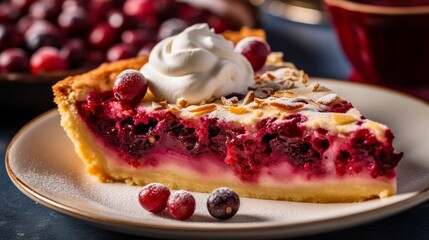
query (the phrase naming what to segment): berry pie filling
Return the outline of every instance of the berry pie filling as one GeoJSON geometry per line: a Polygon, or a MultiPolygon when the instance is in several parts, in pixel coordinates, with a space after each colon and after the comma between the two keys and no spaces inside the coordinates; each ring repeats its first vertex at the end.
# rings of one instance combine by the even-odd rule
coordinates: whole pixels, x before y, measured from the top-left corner
{"type": "Polygon", "coordinates": [[[210,29],[204,24],[197,24],[174,36],[164,39],[153,48],[147,60],[141,61],[143,66],[135,66],[139,59],[110,64],[81,77],[68,79],[53,88],[62,117],[62,124],[73,141],[79,154],[83,158],[89,172],[103,181],[124,181],[130,184],[144,185],[153,182],[161,182],[171,188],[207,192],[222,186],[233,188],[242,196],[261,198],[316,202],[349,202],[389,196],[396,192],[396,176],[395,169],[404,154],[395,152],[393,145],[394,136],[387,126],[365,118],[350,102],[318,83],[311,83],[306,74],[289,63],[283,62],[281,53],[272,52],[266,42],[259,38],[246,38],[235,45],[210,29]],[[70,89],[82,87],[86,89],[72,94],[70,89]],[[99,80],[94,87],[92,80],[103,77],[106,81],[99,80]]]}
{"type": "MultiPolygon", "coordinates": [[[[248,182],[257,182],[262,173],[274,175],[278,166],[287,166],[288,173],[278,178],[292,180],[295,173],[308,179],[329,176],[334,172],[338,176],[353,175],[369,171],[372,178],[383,176],[389,178],[395,177],[395,168],[402,155],[395,154],[392,146],[393,134],[387,129],[380,133],[385,137],[381,142],[371,130],[357,127],[364,121],[356,121],[356,130],[347,136],[340,136],[327,128],[307,129],[308,118],[300,113],[291,114],[283,118],[274,116],[261,119],[255,126],[245,126],[206,115],[193,119],[185,119],[173,113],[168,109],[155,110],[143,105],[131,106],[114,98],[110,91],[101,93],[92,92],[85,100],[77,103],[78,112],[92,133],[109,149],[113,149],[124,163],[137,169],[149,166],[154,167],[169,161],[169,157],[180,156],[183,165],[195,165],[195,171],[202,176],[210,176],[211,169],[197,164],[202,159],[209,159],[218,165],[230,169],[240,180],[248,182]],[[325,162],[329,158],[334,162],[325,162]]],[[[320,115],[350,109],[350,103],[344,101],[319,113],[320,115]]]]}

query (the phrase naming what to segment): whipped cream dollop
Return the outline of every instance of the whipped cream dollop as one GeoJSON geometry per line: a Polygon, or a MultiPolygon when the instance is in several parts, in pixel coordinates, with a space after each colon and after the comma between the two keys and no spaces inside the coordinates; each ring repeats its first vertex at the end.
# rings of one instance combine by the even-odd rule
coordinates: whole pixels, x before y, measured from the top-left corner
{"type": "Polygon", "coordinates": [[[157,96],[161,96],[169,102],[174,103],[181,97],[185,98],[189,104],[197,104],[212,97],[219,98],[230,93],[237,92],[245,92],[253,83],[253,70],[248,60],[242,55],[234,51],[234,47],[233,43],[227,40],[221,35],[216,33],[206,24],[196,24],[189,27],[177,35],[165,39],[159,42],[151,51],[148,62],[142,67],[141,71],[148,81],[150,90],[157,96]]]}

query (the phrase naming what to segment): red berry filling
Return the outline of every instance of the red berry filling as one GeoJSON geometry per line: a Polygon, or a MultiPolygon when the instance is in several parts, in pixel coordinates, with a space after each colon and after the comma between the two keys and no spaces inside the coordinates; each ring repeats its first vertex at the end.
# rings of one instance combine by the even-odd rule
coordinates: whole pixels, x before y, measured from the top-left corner
{"type": "MultiPolygon", "coordinates": [[[[130,165],[137,168],[142,166],[159,164],[158,160],[153,160],[149,157],[151,153],[164,152],[173,152],[197,161],[202,156],[207,156],[225,163],[231,168],[240,179],[251,182],[257,181],[261,171],[265,167],[287,162],[292,166],[295,172],[303,173],[307,178],[314,177],[323,177],[327,172],[323,159],[327,157],[325,153],[333,144],[338,137],[325,129],[319,129],[314,132],[307,131],[305,127],[306,117],[299,114],[293,114],[282,120],[271,118],[264,119],[257,124],[256,129],[248,129],[243,126],[239,127],[224,121],[206,117],[190,120],[181,119],[167,110],[149,111],[142,107],[133,107],[114,98],[112,91],[101,93],[92,92],[84,101],[77,102],[78,112],[92,131],[110,148],[116,149],[119,155],[130,165]]],[[[361,129],[356,132],[335,146],[339,151],[335,161],[337,175],[353,174],[358,173],[365,169],[371,172],[373,177],[381,176],[394,177],[395,173],[394,169],[403,154],[395,154],[392,146],[393,136],[389,130],[386,134],[386,141],[380,142],[372,133],[365,129],[361,129]]],[[[333,112],[342,112],[352,106],[345,101],[336,108],[332,108],[333,112]]]]}

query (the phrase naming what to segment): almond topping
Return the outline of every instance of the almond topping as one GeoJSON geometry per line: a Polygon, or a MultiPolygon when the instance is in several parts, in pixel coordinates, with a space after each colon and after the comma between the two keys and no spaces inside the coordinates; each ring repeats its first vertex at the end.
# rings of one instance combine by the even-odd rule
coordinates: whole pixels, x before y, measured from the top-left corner
{"type": "Polygon", "coordinates": [[[282,97],[291,98],[295,98],[299,96],[293,92],[287,91],[278,91],[274,93],[274,97],[280,98],[282,97]]]}
{"type": "Polygon", "coordinates": [[[173,113],[175,114],[180,113],[180,110],[174,106],[170,105],[168,105],[168,109],[173,113]]]}
{"type": "Polygon", "coordinates": [[[259,105],[264,105],[262,104],[266,101],[263,99],[255,98],[254,101],[256,103],[259,105]]]}
{"type": "Polygon", "coordinates": [[[283,109],[289,111],[297,110],[303,107],[304,107],[305,104],[301,102],[295,102],[277,101],[271,101],[270,104],[272,106],[283,109]]]}
{"type": "Polygon", "coordinates": [[[268,72],[266,73],[267,77],[271,80],[274,80],[275,78],[275,77],[272,73],[268,72]]]}
{"type": "Polygon", "coordinates": [[[203,114],[211,112],[217,109],[217,108],[216,104],[206,104],[208,105],[203,105],[195,107],[188,111],[194,113],[194,115],[198,116],[203,114]]]}
{"type": "Polygon", "coordinates": [[[223,105],[227,106],[228,104],[228,100],[223,96],[221,96],[221,101],[223,105]]]}
{"type": "Polygon", "coordinates": [[[165,106],[164,106],[157,102],[152,102],[152,106],[151,106],[153,110],[161,110],[165,109],[165,106]]]}
{"type": "Polygon", "coordinates": [[[295,82],[293,81],[288,81],[286,85],[285,83],[285,88],[288,89],[290,89],[294,87],[295,86],[295,82]]]}
{"type": "Polygon", "coordinates": [[[317,103],[321,104],[328,105],[335,101],[338,97],[338,95],[334,93],[332,93],[327,95],[326,95],[322,97],[317,100],[317,103]]]}
{"type": "Polygon", "coordinates": [[[315,92],[317,92],[320,86],[320,84],[316,83],[313,87],[312,91],[315,92]]]}
{"type": "Polygon", "coordinates": [[[187,106],[187,104],[188,104],[186,99],[182,97],[180,98],[178,98],[176,102],[177,106],[180,106],[178,107],[183,108],[187,106]]]}
{"type": "Polygon", "coordinates": [[[257,117],[262,117],[264,113],[261,111],[257,111],[256,114],[257,117]]]}
{"type": "Polygon", "coordinates": [[[237,107],[231,106],[228,108],[229,112],[236,114],[245,114],[247,111],[247,109],[243,107],[237,107]]]}
{"type": "Polygon", "coordinates": [[[243,100],[243,104],[246,105],[254,101],[254,97],[255,97],[254,91],[249,91],[243,100]]]}
{"type": "Polygon", "coordinates": [[[332,117],[333,121],[337,124],[340,125],[344,125],[355,122],[357,120],[353,115],[343,114],[333,114],[332,117]]]}

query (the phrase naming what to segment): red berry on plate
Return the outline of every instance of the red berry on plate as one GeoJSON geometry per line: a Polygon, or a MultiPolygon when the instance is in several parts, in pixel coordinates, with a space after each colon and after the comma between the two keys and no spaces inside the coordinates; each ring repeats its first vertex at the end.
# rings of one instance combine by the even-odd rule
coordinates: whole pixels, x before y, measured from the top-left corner
{"type": "Polygon", "coordinates": [[[34,74],[53,71],[59,71],[64,70],[67,68],[67,64],[66,60],[61,57],[60,54],[59,50],[53,47],[45,46],[46,47],[42,47],[35,52],[32,56],[30,60],[30,64],[31,72],[34,74]]]}
{"type": "Polygon", "coordinates": [[[271,51],[270,47],[267,42],[260,38],[256,37],[247,37],[239,41],[235,47],[235,51],[242,54],[243,55],[248,59],[252,66],[254,71],[257,71],[261,69],[264,65],[266,61],[267,57],[271,51]]]}
{"type": "Polygon", "coordinates": [[[166,208],[167,202],[168,199],[170,195],[170,191],[167,187],[160,183],[152,183],[143,187],[141,191],[139,193],[138,197],[140,205],[146,210],[150,212],[157,213],[162,211],[166,208]]]}
{"type": "Polygon", "coordinates": [[[0,53],[0,73],[7,73],[18,72],[20,73],[25,72],[29,72],[29,61],[25,51],[19,48],[9,48],[11,49],[7,49],[0,53]]]}
{"type": "Polygon", "coordinates": [[[116,99],[122,102],[134,105],[138,104],[145,95],[147,91],[148,85],[147,81],[143,74],[136,70],[130,69],[121,72],[115,79],[113,87],[113,93],[116,99]]]}
{"type": "Polygon", "coordinates": [[[170,195],[170,196],[167,202],[167,209],[170,215],[176,219],[180,220],[184,220],[190,218],[193,214],[195,210],[196,204],[195,200],[191,193],[183,190],[179,190],[170,195]]]}
{"type": "Polygon", "coordinates": [[[240,201],[239,197],[233,190],[228,188],[223,187],[217,189],[212,192],[207,200],[207,207],[210,214],[214,217],[218,219],[225,220],[230,218],[234,216],[238,210],[240,205],[240,201]]]}

